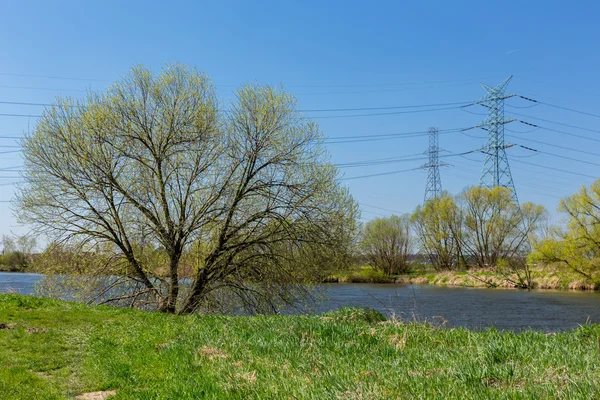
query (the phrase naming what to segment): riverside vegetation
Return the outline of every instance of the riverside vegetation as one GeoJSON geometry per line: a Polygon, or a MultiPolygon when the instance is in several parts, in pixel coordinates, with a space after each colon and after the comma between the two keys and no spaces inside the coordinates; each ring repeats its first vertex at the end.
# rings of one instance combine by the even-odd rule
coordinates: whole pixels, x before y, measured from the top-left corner
{"type": "MultiPolygon", "coordinates": [[[[320,127],[300,112],[295,98],[281,88],[256,84],[241,86],[224,114],[209,76],[185,65],[172,64],[157,74],[140,65],[102,93],[91,93],[79,99],[59,98],[43,112],[33,131],[26,133],[22,142],[24,164],[22,185],[18,188],[14,204],[19,220],[49,240],[47,250],[19,265],[46,274],[42,284],[48,295],[76,297],[87,302],[99,301],[178,314],[231,310],[231,299],[249,312],[272,312],[306,298],[305,284],[312,284],[365,263],[372,268],[357,271],[371,280],[390,280],[415,268],[410,256],[419,253],[434,270],[445,274],[466,272],[471,279],[482,271],[493,271],[515,287],[536,288],[533,264],[574,272],[584,283],[570,286],[597,287],[600,280],[600,181],[559,203],[568,220],[564,227],[549,227],[546,209],[531,203],[517,204],[508,188],[469,187],[454,197],[446,193],[417,208],[412,215],[392,216],[360,225],[358,204],[341,181],[338,167],[330,161],[320,127]]],[[[489,280],[481,281],[490,286],[500,284],[489,280]]]]}
{"type": "MultiPolygon", "coordinates": [[[[368,265],[356,266],[349,270],[328,276],[325,281],[331,283],[385,283],[408,284],[422,284],[444,286],[477,287],[482,288],[523,288],[519,285],[518,276],[499,273],[495,268],[474,268],[458,270],[436,270],[429,265],[419,264],[412,264],[410,270],[404,273],[390,276],[368,265]]],[[[534,266],[530,269],[531,279],[531,288],[540,289],[581,290],[587,290],[591,291],[600,289],[598,283],[591,282],[578,274],[555,265],[534,266]]]]}
{"type": "Polygon", "coordinates": [[[363,233],[358,265],[330,276],[329,281],[346,282],[389,282],[468,286],[597,290],[600,286],[600,186],[599,179],[589,187],[582,187],[579,192],[560,201],[559,210],[567,216],[564,225],[550,226],[546,211],[540,206],[525,202],[520,206],[513,202],[509,190],[497,187],[491,189],[471,186],[454,198],[447,193],[416,208],[412,216],[381,218],[367,223],[363,233]],[[411,249],[419,251],[419,257],[410,259],[411,249]]]}
{"type": "Polygon", "coordinates": [[[111,399],[205,398],[210,399],[330,399],[442,398],[449,399],[537,398],[590,399],[600,394],[598,341],[600,325],[589,325],[556,334],[528,331],[519,334],[494,330],[477,331],[441,328],[425,324],[386,320],[374,310],[344,309],[318,316],[255,316],[175,315],[66,302],[16,295],[0,294],[0,399],[67,399],[91,392],[112,394],[111,399]]]}

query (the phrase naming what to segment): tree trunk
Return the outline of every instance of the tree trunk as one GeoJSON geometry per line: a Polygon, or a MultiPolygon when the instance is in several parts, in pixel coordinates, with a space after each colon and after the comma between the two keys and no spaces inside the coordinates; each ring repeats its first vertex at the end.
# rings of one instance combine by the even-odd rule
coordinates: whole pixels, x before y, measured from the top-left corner
{"type": "Polygon", "coordinates": [[[179,254],[174,254],[170,256],[169,275],[169,292],[163,309],[161,309],[162,312],[171,313],[175,313],[176,307],[179,291],[179,287],[178,268],[180,256],[179,254]]]}
{"type": "Polygon", "coordinates": [[[208,269],[204,268],[201,273],[198,274],[196,279],[191,288],[186,300],[181,308],[178,312],[178,314],[189,314],[194,312],[205,288],[207,280],[205,275],[207,270],[208,269]]]}

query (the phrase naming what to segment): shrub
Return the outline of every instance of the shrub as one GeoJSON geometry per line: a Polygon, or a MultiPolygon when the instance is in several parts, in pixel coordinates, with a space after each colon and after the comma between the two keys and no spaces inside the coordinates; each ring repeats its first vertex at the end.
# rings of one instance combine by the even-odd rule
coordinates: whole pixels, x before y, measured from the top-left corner
{"type": "Polygon", "coordinates": [[[332,320],[336,322],[355,322],[374,323],[386,321],[386,317],[378,311],[370,308],[350,307],[345,307],[322,314],[324,318],[332,320]]]}

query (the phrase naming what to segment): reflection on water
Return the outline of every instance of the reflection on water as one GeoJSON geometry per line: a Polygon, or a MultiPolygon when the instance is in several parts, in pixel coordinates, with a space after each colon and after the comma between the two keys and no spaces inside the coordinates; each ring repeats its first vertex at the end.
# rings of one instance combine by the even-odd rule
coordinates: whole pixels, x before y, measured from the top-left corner
{"type": "MultiPolygon", "coordinates": [[[[547,331],[554,331],[576,327],[587,322],[600,324],[600,293],[565,291],[526,291],[510,289],[487,289],[429,286],[425,285],[361,284],[328,284],[320,286],[323,298],[314,311],[323,312],[345,306],[357,306],[374,308],[389,316],[393,315],[404,320],[413,320],[428,321],[438,324],[446,320],[446,326],[453,327],[484,328],[495,326],[499,329],[506,329],[518,331],[529,328],[547,331]]],[[[0,273],[0,292],[12,291],[24,294],[35,294],[34,285],[42,276],[36,274],[0,273]]]]}

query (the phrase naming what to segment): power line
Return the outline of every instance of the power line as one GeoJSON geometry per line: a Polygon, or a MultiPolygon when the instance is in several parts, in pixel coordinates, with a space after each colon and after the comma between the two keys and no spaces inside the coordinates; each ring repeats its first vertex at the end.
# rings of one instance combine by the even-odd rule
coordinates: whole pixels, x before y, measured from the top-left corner
{"type": "Polygon", "coordinates": [[[431,104],[409,105],[396,106],[378,107],[349,108],[320,109],[301,109],[297,111],[304,112],[337,112],[360,111],[387,110],[398,109],[412,108],[435,107],[455,105],[462,105],[472,103],[470,100],[465,102],[461,102],[441,103],[431,104]]]}
{"type": "Polygon", "coordinates": [[[553,153],[551,153],[535,149],[521,145],[517,145],[522,148],[536,153],[549,155],[555,157],[565,159],[572,161],[583,163],[596,166],[600,166],[600,164],[588,161],[578,159],[553,153]]]}
{"type": "Polygon", "coordinates": [[[600,130],[596,130],[578,126],[567,124],[562,123],[537,117],[530,116],[514,112],[509,112],[510,114],[519,116],[536,120],[538,120],[554,124],[582,130],[596,133],[600,133],[600,130]]]}
{"type": "Polygon", "coordinates": [[[85,81],[106,82],[110,82],[112,81],[90,78],[78,78],[70,77],[50,76],[36,75],[16,73],[0,72],[0,75],[5,76],[29,77],[36,78],[49,79],[62,80],[85,81]]]}
{"type": "MultiPolygon", "coordinates": [[[[317,109],[299,109],[298,112],[338,112],[361,111],[388,110],[412,108],[437,107],[456,105],[464,105],[473,102],[467,101],[461,102],[440,103],[428,104],[409,105],[391,106],[370,107],[348,108],[317,109]]],[[[49,107],[56,106],[59,104],[53,103],[41,103],[29,102],[7,101],[0,101],[0,104],[35,106],[42,106],[49,107]]]]}
{"type": "MultiPolygon", "coordinates": [[[[344,95],[359,94],[382,93],[399,92],[419,90],[423,88],[430,88],[437,87],[448,88],[460,86],[464,86],[476,83],[476,81],[472,81],[466,82],[464,83],[458,83],[450,85],[435,85],[423,86],[419,87],[418,85],[425,85],[422,83],[415,83],[413,87],[407,87],[391,89],[364,90],[356,91],[346,91],[324,92],[315,92],[299,93],[295,93],[296,96],[326,95],[344,95]]],[[[283,85],[284,88],[299,88],[304,86],[292,85],[283,85]]],[[[217,87],[224,85],[215,85],[217,87]]],[[[228,85],[231,86],[236,86],[234,85],[228,85]]]]}
{"type": "Polygon", "coordinates": [[[596,93],[589,92],[578,89],[567,87],[557,85],[548,83],[544,83],[544,82],[527,78],[522,77],[518,77],[518,79],[521,79],[539,84],[541,85],[554,87],[557,88],[564,90],[569,90],[569,91],[581,93],[593,96],[600,96],[600,94],[596,93]]]}
{"type": "Polygon", "coordinates": [[[418,170],[422,169],[420,167],[416,167],[416,168],[407,169],[381,173],[371,174],[367,175],[357,176],[345,178],[340,178],[340,180],[350,180],[366,178],[373,177],[389,175],[395,174],[412,171],[418,170]]]}
{"type": "Polygon", "coordinates": [[[373,142],[387,140],[402,139],[426,136],[424,132],[419,134],[413,134],[405,135],[401,134],[379,135],[369,135],[357,136],[357,139],[349,139],[353,136],[347,137],[348,139],[339,140],[335,140],[335,138],[325,138],[323,141],[324,144],[341,144],[350,143],[369,142],[373,142]]]}
{"type": "Polygon", "coordinates": [[[344,115],[324,116],[310,117],[313,119],[322,119],[345,118],[358,117],[375,116],[398,115],[403,114],[407,114],[428,112],[448,110],[460,108],[461,107],[454,107],[432,108],[433,109],[419,110],[403,111],[395,112],[373,113],[356,114],[344,115]]]}
{"type": "Polygon", "coordinates": [[[354,166],[370,165],[372,164],[376,165],[380,163],[411,161],[423,159],[422,154],[419,153],[415,154],[392,157],[377,159],[366,160],[351,162],[332,164],[339,168],[354,166]],[[418,156],[418,158],[414,158],[414,157],[418,156]],[[413,158],[408,158],[412,156],[413,158]]]}
{"type": "Polygon", "coordinates": [[[507,128],[505,128],[505,131],[507,131],[519,134],[526,134],[534,132],[540,130],[538,129],[542,129],[540,127],[532,124],[527,123],[524,121],[517,120],[517,122],[525,123],[530,126],[534,126],[533,129],[531,129],[524,131],[518,131],[507,128]]]}
{"type": "Polygon", "coordinates": [[[387,217],[388,215],[386,214],[375,212],[367,210],[361,209],[361,213],[367,213],[383,217],[387,217]]]}
{"type": "Polygon", "coordinates": [[[584,111],[582,111],[566,107],[556,105],[544,102],[538,101],[538,103],[548,106],[576,113],[589,116],[600,118],[600,115],[584,111]]]}
{"type": "Polygon", "coordinates": [[[556,171],[570,174],[584,177],[589,178],[596,179],[599,177],[580,173],[552,167],[545,166],[520,160],[514,160],[514,162],[516,162],[529,165],[543,168],[556,171]]]}
{"type": "Polygon", "coordinates": [[[0,88],[18,89],[35,90],[56,91],[67,91],[82,92],[86,92],[89,90],[79,89],[72,89],[50,88],[34,87],[24,86],[18,86],[0,85],[0,88]]]}
{"type": "MultiPolygon", "coordinates": [[[[565,193],[555,187],[545,186],[537,184],[540,182],[537,182],[539,179],[536,178],[536,183],[531,181],[527,179],[519,179],[519,182],[523,183],[527,183],[527,186],[538,186],[547,190],[554,191],[560,194],[561,194],[565,193]]],[[[469,172],[474,174],[478,174],[479,172],[475,170],[469,168],[459,167],[454,167],[457,168],[463,171],[469,172]]],[[[547,182],[554,183],[556,182],[550,181],[547,182]]]]}
{"type": "Polygon", "coordinates": [[[0,113],[0,116],[9,117],[22,117],[37,118],[42,117],[42,115],[24,114],[14,114],[0,113]]]}
{"type": "MultiPolygon", "coordinates": [[[[468,80],[453,80],[431,81],[410,81],[394,83],[366,84],[351,84],[329,85],[284,85],[285,87],[302,88],[331,88],[354,87],[382,87],[397,86],[420,85],[442,84],[449,83],[454,83],[469,84],[476,83],[479,81],[474,79],[470,79],[468,80]]],[[[236,86],[234,85],[219,85],[222,86],[236,86]]]]}
{"type": "Polygon", "coordinates": [[[567,132],[546,127],[535,124],[530,123],[525,121],[519,120],[518,122],[531,126],[549,131],[564,134],[570,136],[577,137],[583,139],[592,141],[596,142],[600,142],[600,139],[592,138],[587,136],[576,134],[571,132],[567,132]]]}
{"type": "MultiPolygon", "coordinates": [[[[459,108],[458,106],[454,106],[450,107],[443,107],[426,109],[402,111],[374,113],[369,113],[323,116],[313,116],[308,118],[315,119],[324,119],[347,118],[360,117],[377,116],[396,115],[429,112],[448,110],[459,108]]],[[[2,113],[0,116],[11,117],[40,117],[43,115],[25,114],[10,114],[2,113]]],[[[311,110],[311,112],[324,112],[329,110],[311,110]]],[[[412,106],[399,106],[393,108],[409,108],[412,106]]],[[[427,105],[417,105],[413,108],[420,107],[424,107],[427,105]]],[[[54,106],[51,104],[42,104],[46,106],[54,106]]],[[[14,104],[10,102],[0,102],[1,103],[14,104]]],[[[373,109],[387,109],[385,108],[370,108],[373,109]]],[[[300,112],[309,112],[307,111],[297,110],[300,112]]],[[[228,112],[227,110],[223,110],[223,112],[228,112]]],[[[39,103],[35,105],[43,105],[39,103]]],[[[389,109],[394,109],[392,108],[386,108],[389,109]]]]}
{"type": "Polygon", "coordinates": [[[37,106],[44,106],[49,107],[56,106],[59,104],[47,103],[38,103],[26,102],[6,101],[0,101],[0,104],[15,105],[37,106]]]}
{"type": "MultiPolygon", "coordinates": [[[[342,178],[339,180],[348,180],[364,178],[380,176],[388,175],[411,171],[416,170],[420,170],[424,168],[420,167],[417,167],[415,168],[407,169],[388,172],[378,173],[360,176],[346,178],[342,178]]],[[[450,157],[459,156],[476,152],[478,150],[472,150],[467,152],[451,154],[444,155],[438,157],[450,157]]],[[[415,161],[413,160],[408,160],[402,159],[404,160],[397,160],[393,162],[415,161]]],[[[374,163],[379,160],[373,160],[374,163]]],[[[371,165],[377,165],[376,163],[371,165]]],[[[369,162],[368,160],[364,162],[369,162]]]]}
{"type": "MultiPolygon", "coordinates": [[[[322,141],[326,144],[351,143],[358,142],[375,141],[396,139],[417,137],[426,136],[428,135],[428,131],[415,131],[413,132],[406,132],[390,134],[362,135],[341,136],[335,137],[324,137],[322,141]]],[[[440,130],[441,134],[456,132],[466,128],[453,128],[449,129],[440,130]]],[[[0,136],[0,139],[23,139],[23,136],[0,136]]]]}
{"type": "MultiPolygon", "coordinates": [[[[541,180],[551,183],[556,183],[556,179],[558,179],[565,180],[563,184],[564,185],[574,184],[573,180],[569,178],[561,176],[556,176],[555,175],[554,180],[549,180],[542,178],[539,177],[535,178],[536,181],[541,180]]],[[[521,171],[533,173],[538,174],[542,174],[544,173],[538,170],[522,168],[522,167],[517,170],[517,171],[521,172],[521,171]]],[[[480,161],[469,158],[470,157],[461,156],[461,158],[463,158],[468,161],[476,163],[479,163],[480,161]]],[[[479,172],[472,170],[470,171],[474,173],[479,173],[479,172]]],[[[545,166],[537,165],[536,166],[543,167],[545,166]]],[[[529,163],[533,166],[534,164],[529,163]]]]}
{"type": "Polygon", "coordinates": [[[393,213],[402,214],[402,212],[395,210],[393,210],[385,208],[375,206],[363,203],[359,203],[360,205],[369,207],[380,210],[392,212],[393,213]]]}
{"type": "MultiPolygon", "coordinates": [[[[563,198],[565,196],[565,192],[560,190],[555,187],[540,185],[536,182],[543,179],[536,178],[535,182],[525,179],[520,178],[519,182],[526,184],[526,187],[530,193],[536,194],[559,199],[563,198]],[[529,190],[533,187],[536,187],[544,192],[542,192],[529,190]]],[[[468,177],[448,171],[447,174],[461,178],[462,179],[469,180],[473,177],[468,177]]],[[[479,172],[471,169],[465,168],[458,168],[460,169],[469,172],[473,174],[478,174],[479,172]]],[[[555,183],[555,181],[544,180],[550,183],[555,183]]],[[[524,169],[519,167],[518,171],[522,171],[524,169]]],[[[534,172],[538,171],[528,170],[534,172]]]]}
{"type": "MultiPolygon", "coordinates": [[[[372,93],[395,92],[415,90],[420,86],[424,86],[428,88],[435,87],[439,84],[458,82],[452,85],[439,85],[444,88],[469,85],[478,82],[475,80],[468,81],[443,81],[421,82],[411,82],[392,84],[385,84],[363,85],[358,84],[350,85],[282,85],[286,88],[341,88],[346,87],[350,88],[361,87],[369,87],[412,86],[392,89],[376,90],[349,91],[339,92],[328,92],[296,93],[296,96],[315,95],[340,95],[361,94],[372,93]]],[[[33,90],[56,91],[65,91],[86,92],[90,89],[68,89],[26,86],[18,86],[0,85],[1,88],[33,90]]],[[[243,85],[232,85],[216,84],[215,87],[237,87],[243,85]]],[[[83,81],[112,82],[114,81],[98,80],[93,80],[81,79],[83,81]]],[[[71,78],[74,80],[81,80],[78,78],[71,78]]],[[[45,77],[49,79],[54,77],[45,77]]]]}
{"type": "Polygon", "coordinates": [[[401,162],[418,161],[426,160],[426,157],[419,157],[417,158],[404,158],[400,159],[380,160],[375,160],[362,162],[339,164],[335,165],[336,167],[341,168],[348,168],[359,167],[374,166],[388,164],[392,164],[401,162]]]}
{"type": "MultiPolygon", "coordinates": [[[[413,132],[409,132],[390,134],[364,135],[343,136],[333,137],[328,137],[324,138],[324,143],[327,144],[350,143],[358,142],[375,141],[386,140],[390,139],[403,138],[419,137],[428,135],[428,131],[415,131],[413,132]]],[[[443,134],[460,131],[466,129],[471,129],[469,128],[453,128],[449,129],[440,130],[440,134],[443,134]]]]}
{"type": "Polygon", "coordinates": [[[519,95],[518,97],[522,98],[523,99],[534,103],[541,104],[551,107],[568,111],[584,115],[592,116],[595,117],[600,118],[600,115],[567,107],[552,104],[527,97],[519,95]]]}
{"type": "MultiPolygon", "coordinates": [[[[286,87],[307,88],[330,88],[353,87],[376,87],[395,86],[418,85],[440,84],[447,83],[475,83],[478,81],[473,79],[466,80],[449,80],[427,81],[409,81],[394,83],[376,83],[378,84],[371,83],[367,84],[363,83],[359,84],[347,84],[325,85],[285,85],[286,87]]],[[[107,82],[114,82],[106,79],[57,76],[55,76],[28,74],[4,72],[0,72],[0,75],[38,78],[45,79],[65,80],[84,81],[107,82]]],[[[219,84],[214,86],[229,87],[235,87],[238,85],[224,84],[219,84]]]]}
{"type": "MultiPolygon", "coordinates": [[[[417,161],[428,160],[430,157],[423,157],[422,154],[416,154],[414,155],[407,155],[395,157],[380,159],[366,160],[354,162],[335,164],[333,165],[339,168],[356,167],[378,165],[394,163],[412,161],[417,161]],[[419,155],[421,157],[415,157],[413,156],[419,155]],[[414,158],[408,158],[406,157],[414,157],[414,158]]],[[[477,150],[472,150],[467,152],[459,153],[455,153],[440,155],[437,157],[440,158],[455,157],[476,152],[477,150]]]]}
{"type": "Polygon", "coordinates": [[[569,147],[553,144],[528,138],[508,134],[507,136],[516,139],[524,140],[548,146],[559,148],[566,150],[577,152],[594,156],[600,156],[600,154],[592,152],[577,149],[569,147]]]}

